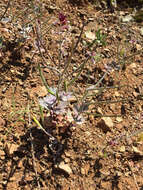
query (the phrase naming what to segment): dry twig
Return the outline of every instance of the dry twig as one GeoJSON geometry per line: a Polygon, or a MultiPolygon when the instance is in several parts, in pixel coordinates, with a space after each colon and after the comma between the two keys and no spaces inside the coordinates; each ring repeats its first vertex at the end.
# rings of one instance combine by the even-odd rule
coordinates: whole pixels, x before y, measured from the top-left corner
{"type": "Polygon", "coordinates": [[[5,15],[8,10],[8,9],[10,5],[10,0],[9,0],[4,12],[0,19],[0,22],[5,15]]]}
{"type": "MultiPolygon", "coordinates": [[[[33,166],[35,174],[38,187],[39,190],[41,189],[40,186],[39,180],[38,177],[38,173],[36,167],[36,162],[34,153],[34,149],[33,138],[31,130],[30,132],[31,146],[31,151],[33,162],[33,166]]],[[[29,109],[29,103],[28,106],[28,112],[29,122],[28,125],[30,129],[31,126],[31,117],[29,109]]]]}
{"type": "Polygon", "coordinates": [[[127,160],[129,167],[130,170],[134,179],[135,185],[136,185],[136,189],[139,190],[139,187],[137,183],[136,177],[131,166],[129,161],[127,160]]]}

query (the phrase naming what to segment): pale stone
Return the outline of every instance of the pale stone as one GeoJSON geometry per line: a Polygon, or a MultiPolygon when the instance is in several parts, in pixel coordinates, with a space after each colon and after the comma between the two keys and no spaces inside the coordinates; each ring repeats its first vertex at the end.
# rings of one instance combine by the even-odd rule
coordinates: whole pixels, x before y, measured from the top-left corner
{"type": "Polygon", "coordinates": [[[121,146],[120,148],[120,152],[125,152],[125,146],[121,146]]]}
{"type": "Polygon", "coordinates": [[[129,67],[132,68],[136,68],[136,63],[132,63],[132,65],[131,63],[129,67]]]}
{"type": "Polygon", "coordinates": [[[106,125],[110,128],[114,127],[112,126],[114,125],[112,120],[111,117],[103,117],[102,119],[106,125]]]}
{"type": "Polygon", "coordinates": [[[139,150],[138,149],[137,147],[133,146],[132,147],[132,148],[134,152],[135,153],[141,156],[143,156],[143,152],[139,150]]]}
{"type": "Polygon", "coordinates": [[[65,156],[67,157],[71,157],[71,154],[69,152],[65,152],[65,156]]]}
{"type": "Polygon", "coordinates": [[[66,164],[63,162],[61,162],[58,167],[59,168],[64,171],[68,174],[70,175],[72,172],[72,171],[68,164],[66,164]]]}
{"type": "Polygon", "coordinates": [[[138,51],[142,50],[142,46],[140,44],[136,44],[136,48],[138,51]]]}
{"type": "Polygon", "coordinates": [[[0,127],[3,127],[5,124],[5,120],[3,120],[0,116],[0,127]]]}
{"type": "Polygon", "coordinates": [[[64,162],[65,160],[65,163],[69,163],[70,161],[70,159],[69,158],[65,158],[64,162]]]}
{"type": "Polygon", "coordinates": [[[141,35],[143,36],[143,26],[140,30],[141,35]]]}
{"type": "Polygon", "coordinates": [[[97,125],[97,127],[101,128],[103,131],[103,132],[107,133],[107,132],[112,130],[114,124],[113,123],[112,119],[109,117],[105,117],[101,118],[101,119],[97,125]]]}
{"type": "Polygon", "coordinates": [[[81,174],[84,175],[88,175],[88,173],[90,168],[90,164],[88,163],[84,165],[81,169],[81,174]]]}
{"type": "Polygon", "coordinates": [[[6,145],[8,145],[6,147],[9,155],[11,155],[17,150],[19,146],[16,144],[7,143],[6,145]]]}
{"type": "Polygon", "coordinates": [[[0,156],[2,160],[5,158],[5,154],[3,150],[0,150],[0,156]]]}
{"type": "Polygon", "coordinates": [[[127,15],[123,17],[122,18],[122,22],[129,22],[133,20],[133,17],[131,15],[127,15]]]}
{"type": "Polygon", "coordinates": [[[119,92],[116,91],[115,94],[116,97],[119,97],[120,96],[119,92]]]}
{"type": "Polygon", "coordinates": [[[122,117],[117,117],[116,120],[118,122],[122,122],[123,121],[122,117]]]}
{"type": "Polygon", "coordinates": [[[90,40],[94,40],[96,38],[95,33],[91,32],[92,31],[87,31],[86,33],[85,31],[85,36],[90,40]]]}
{"type": "Polygon", "coordinates": [[[81,168],[81,174],[84,175],[85,175],[85,173],[84,168],[81,168]]]}
{"type": "Polygon", "coordinates": [[[97,111],[98,113],[103,114],[102,110],[99,106],[97,109],[97,111]]]}

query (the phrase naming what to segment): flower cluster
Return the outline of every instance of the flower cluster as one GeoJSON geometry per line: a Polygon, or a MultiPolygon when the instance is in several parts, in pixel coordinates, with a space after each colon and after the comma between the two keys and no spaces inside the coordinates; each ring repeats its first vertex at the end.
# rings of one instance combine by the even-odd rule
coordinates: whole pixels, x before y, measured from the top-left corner
{"type": "Polygon", "coordinates": [[[46,109],[51,110],[57,115],[66,114],[68,119],[69,120],[74,120],[77,124],[81,124],[84,123],[85,119],[83,118],[82,113],[88,109],[88,105],[84,104],[79,105],[79,104],[74,105],[73,109],[73,113],[71,116],[71,112],[68,107],[70,100],[73,99],[73,96],[71,92],[63,92],[65,91],[58,92],[58,96],[56,96],[56,89],[56,88],[50,88],[50,89],[55,95],[49,94],[46,97],[39,99],[39,105],[46,109]],[[71,118],[72,116],[72,119],[71,118]]]}
{"type": "Polygon", "coordinates": [[[66,18],[66,17],[63,13],[59,13],[59,20],[61,25],[65,25],[67,21],[66,18]]]}
{"type": "Polygon", "coordinates": [[[61,113],[65,113],[66,112],[66,108],[70,99],[71,99],[72,95],[72,93],[70,92],[63,92],[65,91],[58,92],[58,96],[56,96],[56,92],[56,88],[52,88],[50,89],[55,95],[49,94],[45,97],[39,100],[39,104],[44,108],[51,110],[51,109],[57,114],[61,113]]]}

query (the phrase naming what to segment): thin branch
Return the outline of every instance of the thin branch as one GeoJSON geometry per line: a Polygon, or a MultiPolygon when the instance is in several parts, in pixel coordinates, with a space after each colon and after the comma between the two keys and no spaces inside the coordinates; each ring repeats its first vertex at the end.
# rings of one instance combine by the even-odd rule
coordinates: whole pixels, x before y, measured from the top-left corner
{"type": "Polygon", "coordinates": [[[33,119],[34,121],[43,132],[49,137],[54,140],[55,140],[55,137],[53,136],[44,129],[37,119],[33,116],[33,119]]]}
{"type": "MultiPolygon", "coordinates": [[[[33,138],[32,133],[30,129],[30,135],[31,143],[31,151],[33,162],[33,166],[34,170],[37,183],[38,187],[39,190],[41,189],[40,186],[40,184],[38,178],[38,174],[36,165],[36,161],[34,153],[34,146],[33,142],[34,142],[33,138]]],[[[31,117],[30,113],[29,104],[28,103],[28,108],[29,112],[28,110],[29,123],[28,121],[29,128],[31,129],[31,117]]]]}
{"type": "Polygon", "coordinates": [[[41,50],[40,46],[44,47],[43,48],[46,52],[52,62],[56,65],[55,61],[54,60],[50,55],[43,44],[42,41],[40,34],[40,29],[38,21],[36,21],[36,25],[35,29],[37,38],[38,45],[38,49],[41,56],[44,62],[45,63],[46,63],[45,59],[41,51],[41,50]]]}
{"type": "Polygon", "coordinates": [[[136,188],[138,190],[139,190],[139,187],[137,183],[136,177],[131,166],[129,161],[127,160],[129,167],[135,182],[136,188]]]}
{"type": "Polygon", "coordinates": [[[84,22],[79,36],[77,41],[73,50],[73,54],[74,53],[81,39],[82,33],[83,35],[83,30],[85,26],[85,24],[84,22]]]}
{"type": "Polygon", "coordinates": [[[71,61],[73,54],[74,45],[74,41],[72,41],[72,44],[70,54],[67,59],[67,61],[65,65],[64,69],[60,76],[60,78],[58,84],[58,92],[60,87],[60,86],[62,82],[64,75],[67,71],[67,70],[69,67],[71,63],[71,61]]]}
{"type": "Polygon", "coordinates": [[[12,0],[9,0],[5,10],[2,16],[1,15],[0,22],[5,15],[8,10],[8,9],[10,5],[10,1],[12,0]]]}
{"type": "Polygon", "coordinates": [[[55,96],[55,94],[50,88],[48,85],[44,76],[41,69],[40,64],[38,64],[38,68],[41,79],[48,92],[54,96],[55,96]]]}
{"type": "MultiPolygon", "coordinates": [[[[52,70],[58,73],[59,76],[61,74],[59,70],[51,66],[47,66],[49,65],[45,66],[41,66],[41,68],[47,68],[52,70]]],[[[45,70],[44,72],[46,72],[45,70]]]]}

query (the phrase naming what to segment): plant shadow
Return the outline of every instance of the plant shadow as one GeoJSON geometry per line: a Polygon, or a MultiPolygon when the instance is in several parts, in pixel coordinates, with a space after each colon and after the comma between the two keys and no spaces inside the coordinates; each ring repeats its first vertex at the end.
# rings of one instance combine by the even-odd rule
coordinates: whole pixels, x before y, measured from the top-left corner
{"type": "Polygon", "coordinates": [[[0,59],[1,63],[2,63],[0,67],[0,73],[2,73],[3,78],[0,78],[0,84],[5,82],[4,81],[6,80],[5,77],[6,76],[11,78],[11,81],[15,80],[15,77],[20,79],[23,81],[24,81],[28,78],[31,65],[30,59],[25,59],[27,58],[23,57],[23,49],[24,45],[19,46],[19,45],[17,42],[13,41],[5,41],[3,42],[2,55],[0,59]]]}
{"type": "Polygon", "coordinates": [[[41,130],[36,127],[33,127],[27,131],[24,135],[20,136],[21,145],[14,151],[12,155],[7,155],[3,161],[4,166],[7,171],[7,176],[3,185],[3,190],[7,190],[8,188],[8,184],[16,173],[20,171],[22,171],[22,176],[20,180],[21,181],[18,181],[19,186],[23,187],[26,185],[30,187],[30,189],[34,189],[37,188],[39,182],[42,188],[42,184],[43,178],[49,178],[49,180],[53,180],[51,178],[52,175],[62,175],[67,178],[68,174],[65,172],[61,170],[56,167],[55,166],[63,160],[62,156],[64,152],[68,147],[67,146],[68,139],[70,138],[71,134],[70,130],[68,129],[63,133],[58,135],[55,137],[56,141],[51,141],[51,139],[41,130]],[[48,167],[51,172],[51,175],[43,173],[44,172],[38,169],[35,167],[34,162],[38,164],[43,170],[47,170],[48,167]],[[33,178],[29,180],[25,177],[28,176],[31,172],[32,176],[36,176],[35,171],[36,169],[38,177],[33,177],[33,178]],[[9,170],[6,163],[10,162],[9,166],[10,164],[9,170]]]}

